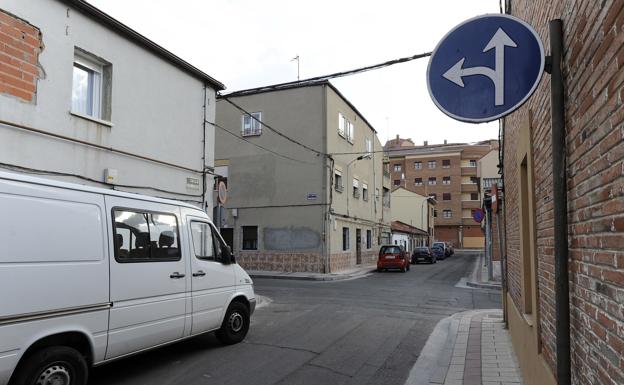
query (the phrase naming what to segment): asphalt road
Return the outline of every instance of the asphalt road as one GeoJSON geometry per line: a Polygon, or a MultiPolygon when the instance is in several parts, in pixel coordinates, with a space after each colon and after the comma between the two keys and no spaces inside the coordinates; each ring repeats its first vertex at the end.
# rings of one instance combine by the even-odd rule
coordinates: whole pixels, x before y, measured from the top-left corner
{"type": "Polygon", "coordinates": [[[347,281],[327,282],[261,279],[255,279],[256,292],[271,299],[272,303],[257,310],[253,317],[250,333],[244,342],[233,346],[224,347],[210,334],[96,368],[92,373],[90,384],[203,385],[320,384],[324,385],[343,384],[403,384],[427,339],[438,321],[456,312],[479,308],[500,308],[500,293],[496,291],[456,288],[455,284],[470,273],[477,255],[457,255],[433,265],[424,264],[414,265],[408,273],[394,272],[374,273],[366,277],[347,281]]]}

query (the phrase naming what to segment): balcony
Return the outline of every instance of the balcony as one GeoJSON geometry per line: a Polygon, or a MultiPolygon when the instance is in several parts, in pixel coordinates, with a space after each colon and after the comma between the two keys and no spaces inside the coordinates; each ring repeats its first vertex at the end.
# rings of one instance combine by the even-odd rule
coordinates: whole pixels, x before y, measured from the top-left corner
{"type": "Polygon", "coordinates": [[[478,185],[473,183],[462,183],[461,188],[461,192],[478,192],[479,190],[478,185]]]}
{"type": "Polygon", "coordinates": [[[461,175],[464,176],[477,176],[477,167],[461,167],[461,175]]]}
{"type": "Polygon", "coordinates": [[[503,188],[502,187],[502,179],[500,178],[483,178],[482,180],[484,189],[488,190],[491,189],[493,183],[497,183],[499,189],[503,188]]]}
{"type": "Polygon", "coordinates": [[[462,209],[471,209],[480,208],[482,203],[481,201],[475,200],[473,201],[462,201],[462,209]]]}

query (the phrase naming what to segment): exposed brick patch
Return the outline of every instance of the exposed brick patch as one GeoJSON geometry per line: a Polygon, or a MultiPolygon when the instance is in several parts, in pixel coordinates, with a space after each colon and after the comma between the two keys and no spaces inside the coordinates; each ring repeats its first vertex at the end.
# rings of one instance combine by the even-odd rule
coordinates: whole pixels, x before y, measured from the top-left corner
{"type": "Polygon", "coordinates": [[[34,102],[36,95],[36,86],[41,73],[38,62],[39,55],[43,49],[42,35],[40,30],[27,22],[0,9],[0,93],[7,94],[27,102],[34,102]]]}

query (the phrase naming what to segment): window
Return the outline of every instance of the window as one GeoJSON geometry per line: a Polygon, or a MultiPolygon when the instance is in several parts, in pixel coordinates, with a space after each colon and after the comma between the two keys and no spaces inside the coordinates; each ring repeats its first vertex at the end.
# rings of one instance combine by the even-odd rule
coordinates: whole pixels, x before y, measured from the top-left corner
{"type": "Polygon", "coordinates": [[[477,177],[470,177],[470,183],[474,184],[478,184],[479,182],[479,178],[477,177]]]}
{"type": "Polygon", "coordinates": [[[422,183],[422,178],[415,178],[415,186],[420,186],[424,183],[422,183]]]}
{"type": "Polygon", "coordinates": [[[478,197],[478,193],[472,193],[470,194],[471,200],[476,200],[480,199],[478,197]]]}
{"type": "Polygon", "coordinates": [[[336,170],[335,171],[335,176],[334,174],[335,180],[335,190],[338,192],[342,192],[344,189],[342,178],[342,174],[340,171],[336,170]]]}
{"type": "Polygon", "coordinates": [[[242,250],[257,250],[258,246],[258,226],[242,226],[242,250]]]}
{"type": "Polygon", "coordinates": [[[365,183],[363,183],[362,186],[362,197],[364,201],[368,201],[369,197],[368,196],[368,185],[365,183]]]}
{"type": "Polygon", "coordinates": [[[387,207],[388,209],[391,205],[390,192],[388,188],[383,187],[383,192],[382,200],[383,206],[387,207]]]}
{"type": "Polygon", "coordinates": [[[346,139],[351,143],[355,142],[354,141],[354,126],[352,122],[348,121],[346,122],[348,123],[346,126],[346,139]]]}
{"type": "Polygon", "coordinates": [[[429,185],[435,185],[437,184],[437,180],[436,177],[429,177],[428,182],[429,185]]]}
{"type": "Polygon", "coordinates": [[[447,209],[448,210],[443,210],[443,217],[446,218],[452,218],[452,211],[447,209]]]}
{"type": "Polygon", "coordinates": [[[401,181],[402,180],[398,179],[393,181],[393,185],[396,187],[399,187],[401,185],[401,181]]]}
{"type": "Polygon", "coordinates": [[[447,200],[445,201],[451,200],[451,193],[443,193],[443,200],[447,200]]]}
{"type": "Polygon", "coordinates": [[[353,197],[358,198],[360,197],[359,186],[359,182],[357,179],[353,179],[353,197]]]}
{"type": "Polygon", "coordinates": [[[451,184],[451,180],[450,177],[443,177],[443,184],[445,185],[449,185],[451,184]]]}
{"type": "Polygon", "coordinates": [[[367,230],[366,233],[366,247],[367,249],[371,249],[372,247],[372,232],[371,230],[367,230]]]}
{"type": "Polygon", "coordinates": [[[339,112],[338,133],[338,134],[344,138],[346,137],[346,123],[347,121],[345,117],[340,113],[339,112]]]}
{"type": "Polygon", "coordinates": [[[261,135],[262,130],[261,123],[261,112],[253,112],[249,114],[243,114],[242,118],[241,136],[248,136],[261,135]]]}
{"type": "Polygon", "coordinates": [[[469,160],[469,167],[477,167],[477,161],[475,160],[469,160]]]}
{"type": "Polygon", "coordinates": [[[366,138],[366,147],[365,152],[366,150],[367,154],[372,154],[373,150],[373,144],[371,139],[370,138],[366,138]]]}
{"type": "Polygon", "coordinates": [[[435,160],[431,160],[429,161],[428,162],[428,168],[432,169],[436,168],[436,162],[435,160]]]}
{"type": "Polygon", "coordinates": [[[437,218],[438,210],[436,209],[434,209],[433,213],[433,217],[436,218],[437,218]]]}
{"type": "Polygon", "coordinates": [[[174,261],[180,260],[181,256],[178,241],[179,236],[176,216],[172,214],[128,211],[129,210],[114,210],[115,252],[115,257],[118,262],[141,262],[174,261]]]}
{"type": "Polygon", "coordinates": [[[91,57],[91,55],[76,49],[74,56],[72,83],[72,97],[71,112],[78,114],[92,117],[96,119],[110,120],[110,87],[105,87],[105,85],[110,84],[111,66],[109,63],[104,63],[91,57]]]}
{"type": "Polygon", "coordinates": [[[418,170],[421,169],[422,169],[422,163],[421,161],[418,161],[414,162],[414,168],[418,170]]]}
{"type": "Polygon", "coordinates": [[[437,194],[435,193],[429,193],[431,194],[427,195],[435,200],[437,200],[437,194]]]}
{"type": "Polygon", "coordinates": [[[446,160],[442,160],[442,167],[445,168],[450,168],[451,163],[449,159],[444,159],[446,160]]]}
{"type": "Polygon", "coordinates": [[[401,164],[395,164],[394,167],[394,172],[401,172],[401,164]]]}
{"type": "Polygon", "coordinates": [[[350,246],[349,245],[349,228],[347,227],[343,227],[342,246],[342,250],[344,251],[349,250],[350,246]]]}
{"type": "Polygon", "coordinates": [[[207,260],[216,260],[215,255],[215,248],[216,244],[214,244],[212,231],[210,225],[204,222],[199,222],[193,221],[191,224],[191,231],[194,253],[197,258],[207,260]]]}

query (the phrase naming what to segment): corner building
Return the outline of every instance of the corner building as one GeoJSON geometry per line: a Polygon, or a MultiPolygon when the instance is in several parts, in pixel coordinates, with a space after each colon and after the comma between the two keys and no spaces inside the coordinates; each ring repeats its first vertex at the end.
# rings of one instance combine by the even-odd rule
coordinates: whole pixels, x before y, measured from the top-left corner
{"type": "Polygon", "coordinates": [[[506,315],[525,384],[568,384],[563,376],[570,374],[572,384],[612,385],[624,383],[624,49],[624,1],[514,1],[506,1],[506,12],[522,19],[535,28],[549,53],[549,20],[561,19],[563,28],[563,55],[561,64],[564,87],[565,147],[553,147],[551,132],[551,76],[545,73],[535,93],[524,106],[504,119],[504,209],[507,286],[504,290],[506,315]],[[570,337],[570,361],[565,359],[565,346],[560,346],[562,376],[558,379],[557,340],[558,319],[556,315],[555,252],[554,234],[559,230],[554,225],[553,156],[554,152],[563,152],[565,159],[567,225],[564,229],[568,251],[569,332],[563,327],[560,335],[570,337]]]}

